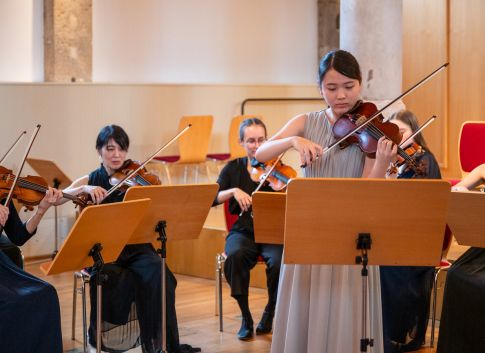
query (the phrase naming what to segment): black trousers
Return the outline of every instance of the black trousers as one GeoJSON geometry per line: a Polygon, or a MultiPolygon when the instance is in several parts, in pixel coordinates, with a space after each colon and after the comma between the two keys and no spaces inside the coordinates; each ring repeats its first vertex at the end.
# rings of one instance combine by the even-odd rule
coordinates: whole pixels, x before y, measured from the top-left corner
{"type": "MultiPolygon", "coordinates": [[[[129,316],[134,302],[136,309],[136,316],[139,326],[142,351],[148,353],[157,352],[161,347],[161,260],[150,244],[133,244],[125,247],[116,262],[105,265],[103,271],[108,276],[107,281],[103,284],[102,311],[103,326],[105,330],[120,325],[125,325],[132,320],[129,316]]],[[[169,352],[176,351],[179,346],[179,338],[175,305],[175,299],[176,279],[170,270],[166,266],[166,286],[167,290],[166,297],[167,348],[169,352]]],[[[90,345],[96,346],[96,287],[95,276],[92,276],[90,285],[91,303],[90,345]]],[[[103,341],[103,350],[110,352],[121,352],[133,347],[127,345],[121,349],[106,347],[103,341]]],[[[124,332],[126,336],[125,342],[131,342],[129,329],[124,332]]]]}
{"type": "Polygon", "coordinates": [[[225,250],[227,257],[224,266],[225,276],[231,288],[231,295],[234,297],[239,295],[248,296],[248,292],[250,279],[250,271],[256,264],[260,254],[266,264],[266,270],[268,294],[269,298],[268,302],[272,305],[276,303],[278,285],[283,249],[283,245],[269,244],[259,244],[255,242],[251,234],[246,234],[231,231],[226,239],[225,250]]]}

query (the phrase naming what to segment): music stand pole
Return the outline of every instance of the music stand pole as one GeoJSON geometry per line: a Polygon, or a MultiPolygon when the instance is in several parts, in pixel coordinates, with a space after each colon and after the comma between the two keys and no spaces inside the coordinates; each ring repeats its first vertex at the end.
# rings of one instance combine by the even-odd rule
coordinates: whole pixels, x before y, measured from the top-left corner
{"type": "Polygon", "coordinates": [[[167,353],[166,343],[167,345],[166,328],[166,245],[167,239],[166,230],[166,221],[160,220],[154,230],[159,233],[159,237],[157,239],[160,243],[160,247],[156,252],[160,254],[161,260],[161,303],[162,337],[162,353],[167,353]]]}
{"type": "MultiPolygon", "coordinates": [[[[58,206],[56,205],[54,206],[55,218],[55,238],[54,257],[58,250],[58,206]]],[[[53,188],[58,189],[61,183],[59,179],[56,176],[53,180],[53,188]]]]}
{"type": "Polygon", "coordinates": [[[360,349],[361,353],[367,352],[367,346],[373,347],[373,338],[366,338],[367,328],[367,297],[368,291],[367,287],[368,283],[368,271],[367,267],[368,263],[368,257],[367,250],[370,250],[372,241],[370,233],[359,233],[357,241],[357,249],[361,251],[361,255],[356,257],[355,264],[362,264],[361,277],[362,275],[362,334],[360,342],[360,349]]]}
{"type": "Polygon", "coordinates": [[[102,273],[104,265],[102,254],[101,255],[102,246],[100,243],[96,243],[89,252],[89,256],[91,256],[94,262],[93,269],[96,273],[97,300],[96,315],[96,349],[97,353],[101,352],[101,329],[102,321],[101,323],[102,303],[102,283],[107,280],[107,275],[102,273]]]}

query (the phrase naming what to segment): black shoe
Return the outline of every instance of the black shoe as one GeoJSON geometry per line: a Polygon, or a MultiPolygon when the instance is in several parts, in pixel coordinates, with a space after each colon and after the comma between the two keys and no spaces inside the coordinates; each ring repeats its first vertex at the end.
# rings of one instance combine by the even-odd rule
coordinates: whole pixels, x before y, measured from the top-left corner
{"type": "Polygon", "coordinates": [[[243,340],[249,340],[253,338],[253,323],[252,319],[249,320],[244,318],[243,317],[241,327],[238,333],[237,334],[238,339],[243,340]]]}
{"type": "Polygon", "coordinates": [[[264,311],[261,319],[256,329],[256,334],[266,334],[271,332],[272,331],[272,327],[274,315],[274,311],[272,312],[264,311]]]}
{"type": "Polygon", "coordinates": [[[178,353],[190,353],[201,352],[201,348],[195,347],[190,346],[192,345],[186,344],[180,344],[178,349],[177,352],[178,353]]]}

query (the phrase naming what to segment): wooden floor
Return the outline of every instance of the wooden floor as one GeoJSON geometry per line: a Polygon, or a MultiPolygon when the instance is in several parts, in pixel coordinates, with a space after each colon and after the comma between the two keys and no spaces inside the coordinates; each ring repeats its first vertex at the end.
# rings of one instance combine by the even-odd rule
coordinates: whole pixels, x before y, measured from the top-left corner
{"type": "MultiPolygon", "coordinates": [[[[217,353],[221,352],[228,353],[261,353],[270,351],[271,341],[271,335],[257,336],[254,340],[247,342],[239,341],[235,335],[240,325],[240,314],[236,303],[229,295],[228,286],[224,286],[223,300],[224,308],[224,332],[220,334],[218,317],[214,315],[215,296],[214,287],[214,281],[185,276],[177,275],[178,283],[176,294],[176,303],[181,344],[185,343],[202,348],[203,352],[217,353]]],[[[56,287],[60,299],[62,322],[62,329],[64,352],[73,353],[82,352],[82,318],[80,297],[78,303],[76,330],[76,341],[71,340],[72,303],[73,283],[73,275],[69,273],[46,277],[42,275],[39,269],[39,264],[27,264],[26,270],[51,283],[56,287]]],[[[253,288],[250,291],[250,307],[256,323],[259,319],[267,300],[266,290],[253,288]]],[[[435,349],[426,347],[416,352],[423,353],[435,353],[435,349]]],[[[133,350],[129,352],[140,352],[140,350],[133,350]]],[[[427,346],[429,346],[429,333],[428,335],[427,346]]]]}

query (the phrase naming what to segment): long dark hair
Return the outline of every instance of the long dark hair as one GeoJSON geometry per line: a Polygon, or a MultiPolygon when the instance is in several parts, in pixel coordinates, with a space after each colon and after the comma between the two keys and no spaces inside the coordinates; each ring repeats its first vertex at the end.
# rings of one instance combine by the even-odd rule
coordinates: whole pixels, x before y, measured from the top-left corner
{"type": "Polygon", "coordinates": [[[120,126],[114,125],[107,125],[101,129],[97,137],[96,144],[96,150],[100,150],[103,147],[108,144],[109,140],[112,139],[120,146],[123,151],[128,151],[129,145],[129,138],[125,131],[120,126]]]}
{"type": "Polygon", "coordinates": [[[327,53],[321,60],[319,66],[319,87],[321,87],[323,79],[325,75],[330,69],[334,69],[341,74],[352,79],[357,79],[361,84],[362,80],[362,77],[359,63],[353,55],[349,52],[342,50],[334,50],[327,53]]]}
{"type": "Polygon", "coordinates": [[[244,140],[244,134],[246,127],[254,125],[258,125],[263,127],[264,128],[265,138],[267,137],[267,130],[265,124],[258,118],[249,118],[242,121],[239,127],[239,138],[241,142],[244,140]]]}
{"type": "MultiPolygon", "coordinates": [[[[395,113],[391,116],[390,121],[394,120],[398,120],[404,123],[410,127],[413,133],[419,129],[419,125],[418,120],[415,114],[409,110],[402,110],[395,113]]],[[[430,152],[429,148],[421,132],[414,137],[414,141],[419,145],[426,151],[430,152]]]]}

